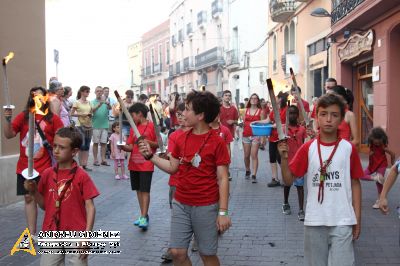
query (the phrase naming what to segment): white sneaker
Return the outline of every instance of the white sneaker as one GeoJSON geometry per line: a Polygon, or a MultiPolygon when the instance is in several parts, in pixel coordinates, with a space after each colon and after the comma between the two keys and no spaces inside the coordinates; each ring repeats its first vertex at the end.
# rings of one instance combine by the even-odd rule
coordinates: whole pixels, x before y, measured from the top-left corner
{"type": "Polygon", "coordinates": [[[380,199],[376,200],[375,204],[372,205],[372,208],[375,209],[379,209],[379,200],[380,199]]]}

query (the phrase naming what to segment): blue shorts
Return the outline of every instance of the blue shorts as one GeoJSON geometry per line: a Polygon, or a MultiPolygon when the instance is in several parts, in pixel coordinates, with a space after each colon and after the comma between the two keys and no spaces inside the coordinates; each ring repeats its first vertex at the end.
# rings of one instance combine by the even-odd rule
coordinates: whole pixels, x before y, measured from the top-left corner
{"type": "Polygon", "coordinates": [[[304,177],[299,177],[301,178],[296,178],[293,183],[293,185],[297,187],[304,186],[304,177]]]}

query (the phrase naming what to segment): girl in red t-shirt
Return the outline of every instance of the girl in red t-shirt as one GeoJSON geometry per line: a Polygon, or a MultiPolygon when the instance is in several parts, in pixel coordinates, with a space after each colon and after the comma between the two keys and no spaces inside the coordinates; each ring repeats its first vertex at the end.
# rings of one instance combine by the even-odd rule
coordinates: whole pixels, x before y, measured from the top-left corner
{"type": "Polygon", "coordinates": [[[244,117],[244,125],[242,141],[243,145],[244,157],[244,161],[246,170],[245,177],[246,179],[250,179],[250,174],[252,179],[252,183],[257,183],[256,177],[258,168],[258,151],[260,143],[260,137],[253,136],[252,130],[250,126],[251,123],[257,121],[264,119],[262,112],[259,96],[255,93],[253,93],[250,98],[248,102],[246,107],[246,111],[244,117]],[[250,165],[250,158],[251,156],[253,173],[251,176],[250,165]]]}
{"type": "Polygon", "coordinates": [[[370,132],[368,139],[368,144],[370,148],[369,161],[368,167],[364,171],[365,175],[361,179],[369,181],[375,181],[377,186],[378,198],[372,208],[379,209],[379,198],[383,188],[383,184],[385,180],[385,173],[388,163],[386,153],[390,154],[392,166],[395,161],[395,154],[388,149],[388,138],[384,130],[380,127],[374,127],[370,132]]]}

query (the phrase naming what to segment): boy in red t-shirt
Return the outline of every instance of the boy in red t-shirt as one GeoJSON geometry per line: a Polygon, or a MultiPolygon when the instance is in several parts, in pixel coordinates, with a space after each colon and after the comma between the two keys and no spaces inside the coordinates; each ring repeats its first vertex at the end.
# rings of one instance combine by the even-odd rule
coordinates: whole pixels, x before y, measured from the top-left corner
{"type": "MultiPolygon", "coordinates": [[[[138,219],[134,221],[134,225],[138,226],[143,230],[147,230],[149,223],[149,218],[148,213],[150,201],[150,193],[152,177],[154,170],[154,164],[146,159],[140,154],[137,142],[137,138],[134,134],[133,130],[131,129],[126,145],[122,146],[118,146],[123,150],[131,153],[128,166],[130,173],[131,186],[132,190],[136,190],[141,214],[138,219]]],[[[140,134],[150,146],[153,152],[159,147],[156,139],[154,124],[146,119],[149,111],[148,107],[144,104],[139,102],[132,105],[129,109],[129,113],[131,114],[134,121],[140,134]]]]}
{"type": "MultiPolygon", "coordinates": [[[[304,126],[299,125],[298,121],[299,117],[299,109],[294,105],[288,107],[287,111],[288,113],[288,121],[286,121],[287,125],[286,135],[289,137],[287,141],[289,149],[288,156],[289,163],[293,158],[298,149],[302,146],[306,137],[306,130],[304,126]]],[[[304,177],[300,177],[302,178],[298,178],[294,181],[294,185],[297,189],[299,205],[298,219],[303,222],[305,214],[303,209],[304,201],[304,177]]],[[[284,202],[282,208],[283,213],[287,215],[291,214],[291,209],[288,200],[291,186],[284,185],[284,202]]]]}
{"type": "Polygon", "coordinates": [[[195,234],[201,258],[205,265],[219,265],[219,260],[217,256],[218,232],[223,233],[231,226],[231,221],[228,215],[228,197],[229,193],[228,166],[230,162],[228,150],[224,141],[214,131],[210,129],[209,125],[217,116],[219,112],[219,103],[217,98],[211,93],[207,91],[198,92],[193,91],[187,95],[186,108],[184,112],[185,126],[192,128],[181,135],[171,153],[170,160],[163,159],[152,153],[150,146],[143,141],[140,142],[140,152],[163,171],[172,174],[180,171],[173,204],[171,224],[170,252],[176,265],[187,265],[191,264],[188,254],[189,243],[193,233],[195,234]]]}
{"type": "Polygon", "coordinates": [[[339,96],[332,94],[327,94],[320,98],[317,107],[317,118],[320,129],[319,136],[303,144],[289,163],[287,154],[290,149],[285,141],[278,142],[278,150],[281,156],[281,164],[282,176],[285,184],[290,185],[296,177],[306,176],[307,190],[307,204],[304,225],[304,253],[305,265],[355,265],[353,241],[359,238],[361,222],[361,187],[359,178],[364,175],[357,150],[353,144],[348,141],[338,137],[338,128],[345,115],[345,104],[339,96]]]}
{"type": "MultiPolygon", "coordinates": [[[[72,127],[66,127],[58,130],[54,138],[53,150],[57,165],[46,169],[43,173],[38,185],[34,181],[26,180],[24,184],[25,189],[33,196],[40,207],[45,211],[45,215],[42,228],[43,231],[92,231],[95,217],[95,207],[92,200],[100,194],[89,176],[74,160],[74,156],[78,153],[82,143],[82,138],[80,132],[72,127]]],[[[88,254],[41,254],[41,265],[53,265],[58,264],[66,259],[74,265],[87,265],[87,261],[88,254]]]]}

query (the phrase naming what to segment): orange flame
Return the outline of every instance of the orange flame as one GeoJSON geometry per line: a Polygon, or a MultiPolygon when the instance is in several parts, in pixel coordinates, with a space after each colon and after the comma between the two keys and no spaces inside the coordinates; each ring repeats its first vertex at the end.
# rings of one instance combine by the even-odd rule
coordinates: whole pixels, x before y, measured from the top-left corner
{"type": "Polygon", "coordinates": [[[5,65],[14,57],[14,53],[12,52],[10,52],[5,58],[4,56],[3,63],[5,65]]]}
{"type": "Polygon", "coordinates": [[[42,109],[41,109],[44,103],[45,104],[48,100],[48,96],[46,95],[44,96],[40,94],[38,94],[34,96],[33,99],[35,103],[35,104],[30,110],[30,112],[39,114],[44,116],[47,115],[48,111],[48,108],[46,108],[43,112],[42,109]]]}

